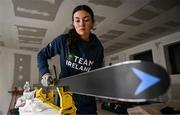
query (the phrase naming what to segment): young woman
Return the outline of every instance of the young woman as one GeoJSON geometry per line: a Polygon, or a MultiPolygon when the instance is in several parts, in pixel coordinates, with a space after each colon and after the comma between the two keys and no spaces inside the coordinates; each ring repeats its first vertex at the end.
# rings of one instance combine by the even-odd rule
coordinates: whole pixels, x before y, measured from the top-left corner
{"type": "MultiPolygon", "coordinates": [[[[42,76],[42,78],[41,83],[45,86],[49,86],[48,81],[51,77],[51,75],[48,68],[48,64],[47,60],[56,55],[60,55],[60,59],[61,71],[59,78],[69,77],[70,76],[84,72],[86,72],[102,67],[103,63],[104,54],[104,50],[102,45],[98,39],[95,34],[91,33],[91,29],[93,29],[95,21],[94,20],[94,15],[92,10],[89,6],[85,5],[79,5],[73,10],[72,17],[72,21],[73,27],[67,34],[63,34],[59,36],[56,38],[38,53],[37,59],[38,65],[39,70],[42,76]]],[[[74,99],[77,110],[77,114],[96,114],[96,105],[95,98],[93,97],[76,94],[73,94],[73,99],[74,99]]]]}

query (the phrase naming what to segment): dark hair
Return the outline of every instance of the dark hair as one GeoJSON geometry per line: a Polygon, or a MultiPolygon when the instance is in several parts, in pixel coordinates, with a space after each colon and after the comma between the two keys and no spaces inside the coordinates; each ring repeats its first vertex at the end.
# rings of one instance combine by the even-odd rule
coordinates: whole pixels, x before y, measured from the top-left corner
{"type": "Polygon", "coordinates": [[[80,5],[75,8],[74,9],[72,15],[72,22],[74,19],[74,17],[73,17],[76,12],[82,10],[83,10],[89,13],[94,24],[94,14],[92,10],[89,6],[85,5],[80,5]]]}
{"type": "MultiPolygon", "coordinates": [[[[78,38],[80,38],[79,34],[77,33],[74,27],[73,28],[69,30],[68,35],[69,36],[68,39],[68,45],[71,47],[75,47],[76,44],[78,40],[78,38]]],[[[72,21],[74,21],[74,14],[78,11],[83,10],[89,13],[91,17],[93,24],[94,22],[94,14],[92,10],[89,6],[85,5],[80,5],[76,7],[75,7],[72,13],[72,21]]]]}

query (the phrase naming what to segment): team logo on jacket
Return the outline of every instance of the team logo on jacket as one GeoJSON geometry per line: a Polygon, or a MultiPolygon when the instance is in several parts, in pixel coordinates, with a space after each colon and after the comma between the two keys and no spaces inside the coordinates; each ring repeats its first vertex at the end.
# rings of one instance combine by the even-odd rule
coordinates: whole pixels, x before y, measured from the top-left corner
{"type": "Polygon", "coordinates": [[[75,55],[72,53],[70,53],[68,56],[68,60],[72,61],[73,59],[74,61],[75,55]]]}
{"type": "Polygon", "coordinates": [[[71,54],[68,55],[68,60],[66,60],[66,65],[77,70],[86,71],[90,71],[92,66],[93,66],[94,62],[94,61],[79,57],[75,55],[71,54]]]}

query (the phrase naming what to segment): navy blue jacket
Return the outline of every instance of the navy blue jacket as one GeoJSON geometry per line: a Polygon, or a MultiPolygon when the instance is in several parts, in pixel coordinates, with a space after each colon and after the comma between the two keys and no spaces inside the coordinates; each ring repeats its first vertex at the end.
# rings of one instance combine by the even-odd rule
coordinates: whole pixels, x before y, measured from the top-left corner
{"type": "MultiPolygon", "coordinates": [[[[61,69],[60,78],[68,77],[79,73],[91,71],[91,70],[99,68],[103,66],[104,50],[102,45],[95,35],[91,33],[90,41],[86,41],[79,39],[75,47],[71,48],[69,47],[67,37],[66,35],[61,35],[56,38],[38,53],[37,59],[38,65],[39,70],[41,75],[44,75],[45,73],[49,73],[48,65],[48,61],[47,60],[56,55],[60,55],[60,59],[61,69]]],[[[93,97],[85,96],[74,94],[74,99],[77,109],[77,113],[85,114],[90,113],[95,113],[96,111],[96,107],[95,98],[93,97]]]]}

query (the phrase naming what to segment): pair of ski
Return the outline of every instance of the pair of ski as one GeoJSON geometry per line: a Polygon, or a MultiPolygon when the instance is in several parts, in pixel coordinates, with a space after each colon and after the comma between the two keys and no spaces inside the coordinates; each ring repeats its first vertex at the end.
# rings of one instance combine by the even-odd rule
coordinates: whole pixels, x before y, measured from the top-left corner
{"type": "Polygon", "coordinates": [[[165,93],[168,89],[170,85],[170,78],[168,74],[165,70],[165,69],[158,65],[150,62],[138,61],[129,61],[127,62],[119,63],[117,64],[101,68],[84,73],[65,78],[59,80],[58,85],[59,86],[64,86],[68,88],[68,91],[73,93],[85,95],[98,97],[112,99],[124,101],[135,102],[140,102],[156,98],[160,96],[165,93]]]}

